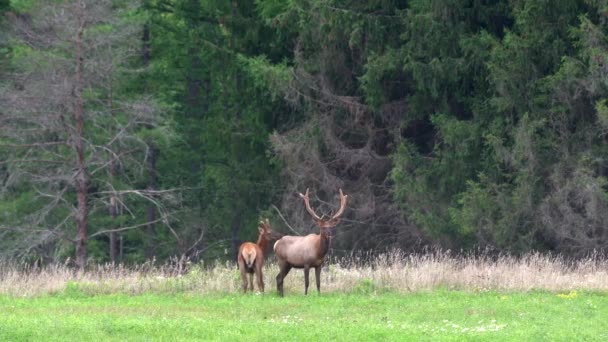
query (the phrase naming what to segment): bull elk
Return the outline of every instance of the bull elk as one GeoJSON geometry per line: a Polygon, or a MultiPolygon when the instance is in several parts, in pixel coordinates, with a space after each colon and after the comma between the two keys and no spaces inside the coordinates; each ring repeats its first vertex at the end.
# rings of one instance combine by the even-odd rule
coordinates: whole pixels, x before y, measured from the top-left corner
{"type": "Polygon", "coordinates": [[[284,295],[283,286],[284,279],[292,268],[301,268],[304,270],[305,284],[305,295],[307,295],[309,284],[309,271],[311,267],[315,268],[316,287],[320,294],[320,275],[325,256],[329,249],[330,240],[331,234],[330,229],[334,227],[340,222],[340,218],[345,210],[347,202],[347,197],[340,188],[340,209],[333,215],[328,220],[318,216],[310,206],[309,201],[309,192],[307,188],[306,194],[298,193],[303,199],[308,213],[312,216],[315,223],[320,229],[320,234],[310,234],[306,236],[285,236],[278,240],[274,245],[274,249],[280,271],[276,278],[277,286],[277,290],[282,297],[284,295]]]}
{"type": "Polygon", "coordinates": [[[274,232],[271,227],[267,218],[266,221],[260,221],[258,228],[259,233],[257,243],[247,242],[240,245],[238,256],[238,263],[242,280],[242,289],[245,294],[247,291],[248,285],[251,292],[253,292],[253,279],[254,273],[257,277],[257,285],[260,292],[264,292],[264,285],[262,269],[264,264],[268,243],[272,240],[276,240],[282,236],[278,233],[274,232]],[[249,283],[247,279],[247,273],[249,276],[249,283]]]}

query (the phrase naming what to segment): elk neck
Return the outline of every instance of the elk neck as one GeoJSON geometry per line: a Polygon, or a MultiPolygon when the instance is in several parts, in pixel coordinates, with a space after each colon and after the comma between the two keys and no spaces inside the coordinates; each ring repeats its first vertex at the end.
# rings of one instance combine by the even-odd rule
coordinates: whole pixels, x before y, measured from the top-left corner
{"type": "Polygon", "coordinates": [[[267,254],[268,245],[268,241],[266,240],[262,234],[260,234],[256,243],[258,245],[264,256],[267,254]]]}
{"type": "Polygon", "coordinates": [[[318,258],[324,258],[324,257],[327,253],[329,249],[331,238],[329,229],[324,229],[322,228],[319,235],[319,242],[318,253],[318,258]]]}

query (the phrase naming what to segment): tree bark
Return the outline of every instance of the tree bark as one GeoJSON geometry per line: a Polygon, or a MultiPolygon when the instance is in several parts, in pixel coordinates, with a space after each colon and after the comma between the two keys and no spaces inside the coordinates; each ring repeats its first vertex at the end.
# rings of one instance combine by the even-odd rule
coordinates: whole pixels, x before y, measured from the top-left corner
{"type": "MultiPolygon", "coordinates": [[[[146,216],[147,220],[146,231],[145,249],[144,252],[146,259],[150,260],[155,257],[156,249],[156,231],[155,227],[156,213],[156,206],[152,203],[148,203],[146,210],[146,216]]],[[[154,142],[147,142],[147,148],[148,148],[146,157],[147,165],[148,182],[147,189],[153,191],[157,189],[157,168],[156,164],[158,153],[159,152],[154,142]]],[[[144,68],[148,68],[150,61],[150,30],[149,23],[147,22],[143,26],[142,45],[142,61],[144,68]]],[[[144,88],[147,88],[147,81],[144,77],[144,88]]],[[[144,1],[144,6],[148,7],[148,1],[144,1]]]]}
{"type": "MultiPolygon", "coordinates": [[[[87,194],[88,178],[85,158],[84,143],[84,113],[83,90],[84,67],[83,46],[83,41],[84,23],[81,21],[78,29],[75,43],[76,53],[76,79],[74,93],[75,106],[74,113],[75,120],[74,145],[76,156],[76,165],[77,171],[75,177],[75,186],[77,194],[77,209],[75,217],[77,229],[76,250],[76,265],[82,271],[86,265],[87,251],[86,252],[88,220],[87,194]]],[[[79,11],[82,11],[82,4],[79,3],[79,11]]],[[[78,13],[82,18],[82,12],[78,13]]]]}
{"type": "MultiPolygon", "coordinates": [[[[147,232],[145,255],[146,259],[152,259],[155,255],[156,251],[155,246],[156,242],[155,239],[156,231],[155,233],[156,208],[153,203],[149,203],[147,207],[147,219],[146,234],[147,232]]],[[[148,143],[147,162],[148,183],[147,190],[154,191],[157,187],[157,174],[156,163],[158,152],[158,150],[153,143],[148,143]]]]}
{"type": "MultiPolygon", "coordinates": [[[[113,264],[117,263],[118,259],[118,242],[117,235],[118,233],[113,231],[109,233],[109,247],[110,259],[113,264]]],[[[113,109],[113,77],[112,77],[114,70],[112,61],[110,64],[108,89],[108,107],[111,117],[115,119],[115,113],[113,109]]],[[[119,225],[117,221],[118,214],[117,197],[113,194],[110,200],[110,215],[112,219],[114,229],[118,228],[119,225]]],[[[109,171],[110,183],[114,185],[114,181],[118,174],[116,157],[112,154],[109,155],[110,160],[109,171]]],[[[108,129],[113,137],[114,131],[112,124],[108,129]]],[[[112,57],[112,48],[110,45],[110,54],[112,57]]]]}
{"type": "Polygon", "coordinates": [[[150,56],[150,31],[149,24],[150,23],[146,22],[143,27],[142,46],[142,58],[144,68],[149,66],[150,56]]]}
{"type": "MultiPolygon", "coordinates": [[[[116,263],[118,260],[118,240],[116,232],[111,232],[109,236],[110,244],[110,259],[112,263],[116,263]]],[[[116,198],[112,195],[110,202],[110,214],[112,218],[112,222],[116,222],[117,216],[118,216],[116,198]]]]}
{"type": "MultiPolygon", "coordinates": [[[[186,113],[192,118],[201,117],[208,112],[208,94],[210,90],[210,83],[209,76],[205,74],[205,69],[200,54],[201,50],[198,38],[195,38],[190,44],[187,50],[187,56],[189,65],[189,69],[186,75],[186,104],[187,102],[186,113]]],[[[189,29],[193,32],[200,30],[200,19],[199,15],[201,6],[201,0],[189,0],[188,4],[191,15],[186,17],[189,29]]],[[[199,33],[195,33],[195,37],[197,37],[199,33]]]]}
{"type": "Polygon", "coordinates": [[[238,238],[239,227],[240,227],[241,222],[240,215],[236,214],[233,218],[231,226],[231,254],[231,259],[236,261],[237,260],[238,252],[240,246],[240,242],[241,242],[238,238]]]}

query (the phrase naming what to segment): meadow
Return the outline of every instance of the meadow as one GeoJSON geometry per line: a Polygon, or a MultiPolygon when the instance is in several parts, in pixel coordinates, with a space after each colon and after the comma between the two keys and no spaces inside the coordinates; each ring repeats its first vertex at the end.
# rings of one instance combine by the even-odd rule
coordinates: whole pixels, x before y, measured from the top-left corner
{"type": "Polygon", "coordinates": [[[271,261],[265,270],[266,292],[241,294],[239,273],[233,264],[191,265],[185,270],[175,265],[132,267],[101,265],[79,274],[61,265],[38,268],[19,267],[13,264],[0,264],[0,340],[15,341],[37,340],[54,341],[119,340],[123,341],[190,340],[278,340],[372,340],[376,341],[419,340],[606,340],[608,336],[605,320],[608,315],[608,265],[605,259],[595,257],[575,262],[534,254],[521,258],[453,257],[447,254],[404,255],[396,252],[377,257],[369,263],[356,260],[335,260],[323,270],[320,296],[315,289],[304,297],[302,272],[292,271],[286,279],[285,298],[277,297],[274,280],[276,271],[271,261]]]}
{"type": "Polygon", "coordinates": [[[412,340],[550,340],[606,340],[608,336],[605,320],[608,315],[608,296],[601,294],[574,291],[562,294],[543,292],[520,293],[472,292],[438,290],[408,294],[384,293],[332,293],[306,296],[295,294],[282,298],[273,294],[257,295],[226,294],[222,295],[162,294],[82,296],[77,293],[24,299],[3,297],[0,301],[0,339],[7,341],[35,340],[40,341],[170,340],[281,341],[303,340],[307,341],[330,340],[342,341],[365,340],[381,341],[412,340]]]}

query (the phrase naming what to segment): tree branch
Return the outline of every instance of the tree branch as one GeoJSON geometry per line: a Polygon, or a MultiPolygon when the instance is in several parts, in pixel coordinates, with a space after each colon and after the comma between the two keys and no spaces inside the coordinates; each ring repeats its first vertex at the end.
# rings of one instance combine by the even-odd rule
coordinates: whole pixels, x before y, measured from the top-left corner
{"type": "Polygon", "coordinates": [[[21,144],[0,144],[0,147],[21,148],[36,147],[50,146],[63,145],[70,145],[66,142],[44,142],[46,143],[41,143],[21,144]]]}
{"type": "Polygon", "coordinates": [[[99,231],[90,235],[89,238],[92,238],[101,235],[109,233],[118,232],[134,229],[146,226],[151,223],[155,223],[160,222],[164,220],[164,217],[163,217],[151,222],[146,222],[144,223],[131,226],[113,229],[110,229],[99,231]]]}
{"type": "Polygon", "coordinates": [[[280,217],[289,229],[297,235],[301,235],[301,234],[297,232],[297,231],[293,229],[285,219],[278,208],[273,204],[272,206],[277,212],[280,217]]]}

